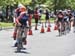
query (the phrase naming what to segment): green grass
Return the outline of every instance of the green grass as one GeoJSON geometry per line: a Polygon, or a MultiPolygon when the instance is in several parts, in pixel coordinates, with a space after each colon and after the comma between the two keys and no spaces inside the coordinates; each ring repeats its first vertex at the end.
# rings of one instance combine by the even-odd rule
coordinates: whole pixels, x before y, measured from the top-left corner
{"type": "Polygon", "coordinates": [[[13,27],[13,23],[10,23],[0,22],[0,27],[13,27]]]}
{"type": "MultiPolygon", "coordinates": [[[[10,23],[0,22],[0,27],[13,27],[13,23],[10,23]]],[[[41,20],[43,22],[45,22],[45,15],[42,15],[41,20]]],[[[50,18],[50,22],[54,22],[54,18],[50,18]]],[[[36,22],[34,21],[36,20],[32,19],[32,23],[36,22]]]]}
{"type": "MultiPolygon", "coordinates": [[[[42,22],[45,22],[45,16],[46,15],[42,14],[41,19],[42,22]]],[[[50,22],[54,23],[52,22],[54,22],[54,18],[50,18],[50,22]]],[[[32,19],[32,23],[36,22],[35,21],[33,17],[32,19]]]]}

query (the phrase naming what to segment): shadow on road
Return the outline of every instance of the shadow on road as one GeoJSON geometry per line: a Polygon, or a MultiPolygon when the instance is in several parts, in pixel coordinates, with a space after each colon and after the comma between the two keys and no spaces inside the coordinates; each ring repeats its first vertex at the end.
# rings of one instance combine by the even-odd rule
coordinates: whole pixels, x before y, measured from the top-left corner
{"type": "Polygon", "coordinates": [[[25,51],[21,51],[19,52],[15,51],[15,53],[19,53],[30,54],[29,52],[25,51]]]}

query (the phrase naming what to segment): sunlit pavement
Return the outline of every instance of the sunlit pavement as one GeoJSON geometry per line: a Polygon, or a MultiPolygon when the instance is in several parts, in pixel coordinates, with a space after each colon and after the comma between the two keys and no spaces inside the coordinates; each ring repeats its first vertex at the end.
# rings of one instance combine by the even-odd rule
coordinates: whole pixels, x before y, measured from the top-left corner
{"type": "Polygon", "coordinates": [[[53,30],[54,26],[54,24],[51,24],[52,28],[51,26],[51,32],[46,32],[47,28],[45,28],[45,33],[40,33],[40,30],[41,26],[38,26],[38,30],[35,31],[33,26],[32,28],[33,32],[33,35],[29,36],[28,34],[28,39],[27,37],[28,42],[26,46],[23,46],[27,49],[25,50],[21,50],[25,52],[19,53],[15,53],[16,48],[14,47],[13,46],[15,41],[13,41],[12,37],[13,29],[8,29],[0,31],[0,56],[75,56],[75,33],[73,33],[73,28],[71,32],[66,35],[64,35],[60,37],[58,36],[58,32],[53,30]]]}

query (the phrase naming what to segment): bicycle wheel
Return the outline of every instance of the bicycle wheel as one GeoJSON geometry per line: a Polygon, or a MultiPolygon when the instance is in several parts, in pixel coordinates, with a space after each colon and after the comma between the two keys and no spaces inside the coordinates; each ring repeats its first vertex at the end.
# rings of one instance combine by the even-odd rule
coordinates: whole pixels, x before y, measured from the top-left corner
{"type": "Polygon", "coordinates": [[[17,33],[17,52],[20,52],[23,46],[22,43],[22,29],[23,28],[19,27],[17,33]]]}
{"type": "Polygon", "coordinates": [[[62,29],[61,31],[62,27],[61,22],[59,24],[59,30],[58,28],[59,36],[63,35],[62,34],[62,29]]]}
{"type": "Polygon", "coordinates": [[[18,40],[17,51],[20,52],[23,47],[22,42],[22,38],[18,38],[18,40]]]}

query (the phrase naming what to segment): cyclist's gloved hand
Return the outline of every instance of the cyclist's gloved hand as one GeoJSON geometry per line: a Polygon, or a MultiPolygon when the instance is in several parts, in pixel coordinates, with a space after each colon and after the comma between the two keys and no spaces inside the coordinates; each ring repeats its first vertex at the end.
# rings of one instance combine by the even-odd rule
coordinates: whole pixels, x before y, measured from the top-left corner
{"type": "Polygon", "coordinates": [[[18,23],[18,26],[22,26],[22,24],[20,23],[18,23]]]}

